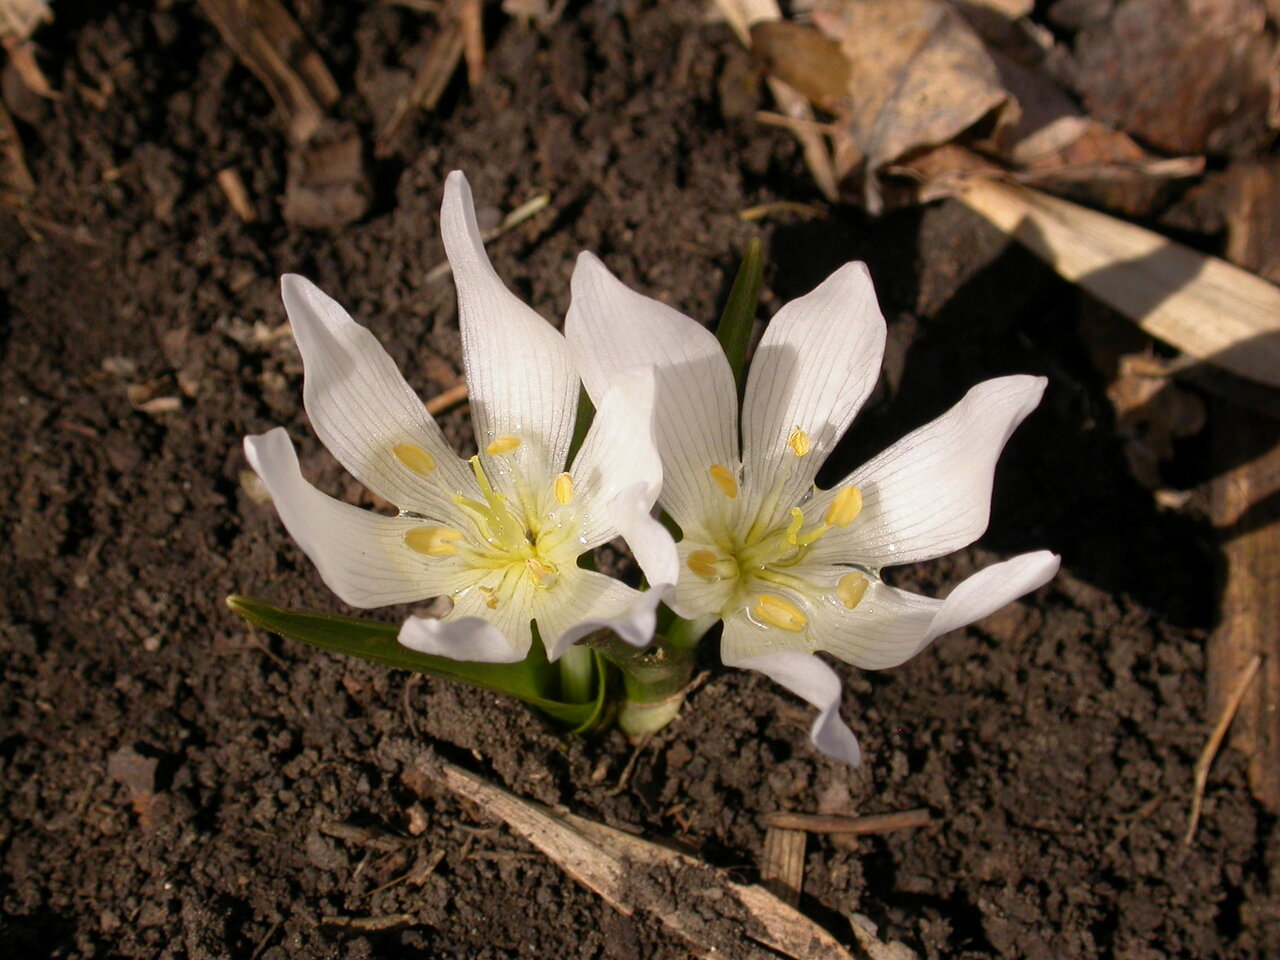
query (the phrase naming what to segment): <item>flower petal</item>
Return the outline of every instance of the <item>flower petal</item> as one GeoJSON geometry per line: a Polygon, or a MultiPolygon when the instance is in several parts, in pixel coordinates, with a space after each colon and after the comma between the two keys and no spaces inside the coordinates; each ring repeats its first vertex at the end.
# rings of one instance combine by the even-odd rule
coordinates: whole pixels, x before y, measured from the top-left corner
{"type": "Polygon", "coordinates": [[[550,660],[555,661],[577,641],[599,630],[611,630],[627,643],[642,648],[651,643],[656,625],[656,608],[662,597],[656,590],[638,591],[611,577],[591,571],[576,569],[562,575],[560,582],[538,599],[537,623],[550,660]]]}
{"type": "Polygon", "coordinates": [[[842,529],[833,529],[814,545],[810,554],[811,562],[857,564],[873,569],[939,557],[972,543],[985,531],[989,520],[994,468],[1001,451],[1017,425],[1037,407],[1047,382],[1044,377],[1010,376],[985,381],[972,388],[950,411],[899,441],[844,479],[838,487],[814,497],[815,516],[820,516],[838,488],[853,484],[862,491],[862,510],[855,521],[842,529]]]}
{"type": "MultiPolygon", "coordinates": [[[[847,610],[833,597],[830,602],[820,602],[810,605],[809,637],[812,645],[864,670],[883,669],[896,666],[915,656],[937,637],[990,615],[1008,603],[1046,584],[1059,570],[1060,558],[1047,551],[1036,551],[985,568],[956,586],[944,601],[897,590],[872,577],[863,597],[853,610],[847,610]]],[[[846,574],[848,568],[837,568],[830,576],[846,574]]]]}
{"type": "Polygon", "coordinates": [[[650,514],[662,485],[663,471],[655,441],[654,411],[655,376],[652,368],[633,367],[622,371],[605,395],[571,469],[575,499],[580,499],[588,513],[582,546],[586,551],[619,535],[623,536],[650,584],[659,590],[674,586],[679,570],[675,544],[669,532],[650,514]]]}
{"type": "Polygon", "coordinates": [[[465,662],[514,663],[524,659],[532,642],[532,631],[522,649],[497,626],[478,616],[469,615],[446,618],[412,616],[402,624],[398,637],[400,644],[420,652],[465,662]]]}
{"type": "Polygon", "coordinates": [[[283,428],[276,428],[265,434],[245,438],[244,445],[248,461],[264,482],[287,530],[317,567],[326,585],[348,605],[365,608],[417,601],[448,592],[462,574],[454,558],[427,558],[413,552],[405,544],[404,535],[422,523],[411,518],[382,516],[336,500],[320,492],[302,477],[294,448],[283,428]]]}
{"type": "Polygon", "coordinates": [[[285,275],[281,282],[283,300],[304,364],[304,405],[318,437],[341,464],[375,494],[399,507],[437,518],[444,516],[452,499],[450,488],[467,479],[463,468],[419,398],[401,375],[391,358],[368,329],[356,323],[341,306],[300,275],[285,275]],[[395,448],[408,443],[426,452],[439,474],[428,481],[395,456],[395,448]]]}
{"type": "Polygon", "coordinates": [[[785,305],[768,325],[751,363],[743,407],[743,443],[747,514],[752,517],[781,475],[786,483],[775,507],[784,513],[808,492],[821,466],[877,383],[884,350],[886,328],[865,263],[850,263],[840,268],[809,294],[785,305]]]}
{"type": "Polygon", "coordinates": [[[502,282],[490,264],[476,219],[470,187],[460,170],[447,177],[442,212],[442,236],[456,284],[464,361],[477,442],[482,450],[500,437],[514,434],[522,444],[508,456],[526,476],[548,476],[564,463],[572,439],[579,387],[563,335],[515,295],[502,282]]]}
{"type": "Polygon", "coordinates": [[[599,405],[622,371],[633,366],[655,367],[657,384],[657,444],[665,474],[660,500],[674,519],[687,530],[707,515],[706,505],[722,497],[709,471],[714,464],[736,472],[738,462],[737,423],[737,393],[732,373],[716,338],[700,324],[659,302],[629,290],[591,253],[581,254],[572,278],[572,299],[565,325],[575,360],[589,394],[599,405]]]}
{"type": "MultiPolygon", "coordinates": [[[[723,658],[727,665],[761,672],[820,710],[811,729],[811,741],[822,753],[856,767],[861,764],[861,751],[856,737],[839,715],[842,690],[840,680],[830,666],[813,655],[796,652],[783,652],[747,658],[731,663],[727,655],[723,658]]],[[[724,624],[726,640],[737,622],[736,618],[724,624]]],[[[742,629],[753,629],[748,625],[742,629]]]]}

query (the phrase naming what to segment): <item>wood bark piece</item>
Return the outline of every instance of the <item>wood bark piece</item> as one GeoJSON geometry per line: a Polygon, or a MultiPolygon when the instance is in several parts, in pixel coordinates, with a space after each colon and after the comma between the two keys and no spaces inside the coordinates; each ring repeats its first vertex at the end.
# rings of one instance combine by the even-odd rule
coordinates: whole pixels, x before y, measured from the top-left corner
{"type": "Polygon", "coordinates": [[[1100,300],[1137,322],[1143,330],[1197,358],[1268,386],[1280,386],[1280,290],[1255,275],[1218,258],[1207,256],[1138,226],[1031,189],[990,180],[973,180],[959,190],[958,199],[1047,261],[1061,276],[1078,284],[1100,300]]]}
{"type": "Polygon", "coordinates": [[[764,853],[761,865],[761,879],[764,886],[789,905],[794,907],[798,904],[803,887],[804,867],[804,857],[807,835],[804,831],[770,826],[766,831],[764,843],[764,853]]]}
{"type": "Polygon", "coordinates": [[[1209,643],[1209,716],[1224,714],[1236,685],[1253,658],[1262,657],[1259,675],[1247,689],[1231,730],[1231,744],[1249,756],[1249,781],[1254,796],[1273,813],[1280,813],[1280,521],[1280,445],[1275,422],[1261,415],[1220,401],[1210,411],[1212,457],[1220,472],[1210,487],[1211,517],[1219,533],[1225,565],[1219,625],[1209,643]]]}
{"type": "Polygon", "coordinates": [[[626,916],[643,915],[658,921],[687,942],[695,955],[708,958],[734,957],[740,960],[777,960],[779,955],[800,960],[852,960],[852,956],[834,937],[760,886],[736,884],[722,872],[686,854],[615,829],[520,798],[457,766],[427,761],[419,769],[422,775],[435,779],[501,821],[530,842],[579,882],[626,916]]]}
{"type": "Polygon", "coordinates": [[[297,142],[306,141],[317,131],[328,109],[339,100],[340,91],[323,60],[307,39],[300,27],[278,0],[199,0],[200,5],[244,65],[262,82],[285,117],[290,137],[297,142]]]}

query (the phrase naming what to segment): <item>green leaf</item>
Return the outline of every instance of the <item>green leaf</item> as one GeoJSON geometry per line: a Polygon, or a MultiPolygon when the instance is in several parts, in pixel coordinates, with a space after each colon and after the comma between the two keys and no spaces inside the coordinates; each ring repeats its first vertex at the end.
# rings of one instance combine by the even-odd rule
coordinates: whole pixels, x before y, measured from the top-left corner
{"type": "Polygon", "coordinates": [[[232,595],[226,601],[231,610],[254,625],[319,648],[396,668],[428,675],[511,696],[537,708],[580,733],[603,724],[605,701],[606,673],[603,661],[597,662],[598,690],[595,700],[587,703],[565,703],[545,697],[554,679],[541,643],[534,643],[528,657],[519,663],[497,664],[457,661],[412,650],[398,643],[399,624],[365,620],[329,614],[282,609],[260,600],[232,595]]]}
{"type": "Polygon", "coordinates": [[[759,295],[763,274],[763,258],[762,245],[759,238],[753,238],[750,242],[738,271],[716,331],[716,335],[729,362],[739,388],[741,389],[745,361],[759,300],[759,295]]]}

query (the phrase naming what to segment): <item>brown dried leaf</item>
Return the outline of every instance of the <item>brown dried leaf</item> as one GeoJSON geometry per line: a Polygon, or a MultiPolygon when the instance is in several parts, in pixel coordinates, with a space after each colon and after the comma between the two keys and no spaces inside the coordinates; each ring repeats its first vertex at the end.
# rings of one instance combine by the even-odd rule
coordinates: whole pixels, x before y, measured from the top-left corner
{"type": "Polygon", "coordinates": [[[850,65],[851,135],[865,157],[867,206],[876,211],[881,205],[875,176],[886,165],[915,150],[949,142],[994,111],[1001,111],[1000,124],[1013,118],[1008,109],[1016,110],[999,76],[998,69],[974,31],[953,8],[937,0],[820,0],[814,11],[814,20],[826,33],[837,38],[850,65]]]}
{"type": "Polygon", "coordinates": [[[849,62],[841,51],[839,44],[816,29],[787,21],[757,22],[750,27],[751,50],[769,74],[803,94],[816,105],[833,112],[848,98],[851,73],[849,62]]]}

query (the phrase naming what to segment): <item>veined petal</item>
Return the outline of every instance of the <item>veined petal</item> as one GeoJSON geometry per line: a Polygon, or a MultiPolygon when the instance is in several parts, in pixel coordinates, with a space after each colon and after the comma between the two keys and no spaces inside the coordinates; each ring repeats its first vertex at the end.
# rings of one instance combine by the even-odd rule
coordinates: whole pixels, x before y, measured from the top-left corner
{"type": "Polygon", "coordinates": [[[737,577],[732,575],[731,560],[723,556],[716,544],[702,542],[686,536],[677,546],[680,576],[671,606],[682,618],[697,619],[713,615],[718,617],[725,608],[737,584],[737,577]],[[693,572],[695,567],[713,576],[706,576],[693,572]],[[719,564],[725,564],[726,570],[713,569],[719,564]]]}
{"type": "Polygon", "coordinates": [[[747,516],[753,516],[780,477],[786,479],[777,509],[784,513],[811,487],[814,476],[876,385],[883,357],[886,329],[867,267],[862,263],[850,263],[840,268],[809,294],[786,304],[770,322],[751,362],[743,406],[743,444],[747,516]]]}
{"type": "MultiPolygon", "coordinates": [[[[872,577],[864,595],[852,610],[845,609],[835,598],[810,605],[809,635],[813,645],[861,669],[883,669],[899,665],[919,653],[937,637],[990,615],[1015,599],[1047,583],[1057,573],[1061,558],[1045,550],[1018,556],[983,569],[956,586],[945,600],[935,600],[893,588],[872,577]]],[[[832,581],[848,572],[847,568],[834,568],[826,577],[832,581]]]]}
{"type": "Polygon", "coordinates": [[[517,438],[521,444],[506,455],[527,476],[545,476],[565,463],[577,409],[579,385],[563,335],[517,297],[503,283],[490,264],[476,219],[470,187],[460,170],[447,177],[442,212],[442,236],[456,284],[464,361],[477,442],[482,452],[490,444],[508,435],[517,438]]]}
{"type": "Polygon", "coordinates": [[[317,436],[344,467],[374,493],[400,508],[440,518],[451,502],[449,491],[465,480],[463,468],[419,398],[402,377],[393,360],[368,329],[356,323],[342,307],[305,278],[285,274],[281,282],[283,300],[304,364],[304,405],[317,436]],[[395,456],[396,447],[407,444],[424,451],[439,475],[428,480],[395,456]]]}
{"type": "Polygon", "coordinates": [[[595,572],[576,569],[562,573],[561,581],[539,598],[536,619],[549,659],[555,661],[577,641],[599,630],[611,630],[627,643],[642,648],[651,643],[656,623],[656,608],[662,597],[656,590],[638,591],[613,578],[595,572]]]}
{"type": "MultiPolygon", "coordinates": [[[[722,657],[727,665],[761,672],[820,710],[811,729],[811,741],[822,753],[856,767],[861,764],[861,751],[856,737],[840,717],[841,687],[840,680],[830,666],[813,655],[795,652],[782,652],[774,654],[752,657],[730,663],[728,655],[722,657]]],[[[740,627],[736,618],[725,623],[725,637],[727,642],[731,631],[737,628],[750,630],[751,626],[740,627]]]]}
{"type": "Polygon", "coordinates": [[[294,448],[284,428],[276,428],[265,434],[245,438],[246,458],[265,484],[287,530],[317,567],[326,585],[346,603],[363,609],[420,600],[449,592],[463,574],[453,557],[427,558],[409,549],[404,536],[422,522],[411,518],[382,516],[336,500],[318,491],[302,477],[294,448]]]}
{"type": "Polygon", "coordinates": [[[604,397],[571,470],[574,500],[580,500],[588,514],[582,547],[586,551],[619,535],[623,536],[650,584],[659,590],[674,586],[679,571],[675,547],[671,534],[650,515],[662,485],[663,471],[654,436],[655,373],[652,368],[631,367],[621,372],[604,397]]]}
{"type": "Polygon", "coordinates": [[[514,568],[505,572],[472,570],[452,593],[453,609],[443,617],[412,616],[402,624],[398,637],[400,643],[417,651],[461,661],[501,663],[518,662],[526,657],[532,644],[532,619],[535,588],[519,570],[514,568]]]}
{"type": "Polygon", "coordinates": [[[815,497],[815,516],[821,513],[839,488],[850,485],[860,488],[863,508],[855,521],[842,529],[833,529],[813,546],[809,559],[815,563],[850,563],[874,569],[939,557],[968,545],[984,532],[989,520],[994,471],[998,456],[1017,425],[1037,407],[1047,382],[1045,378],[1019,375],[988,380],[974,387],[949,412],[905,437],[844,479],[837,487],[815,497]]]}
{"type": "Polygon", "coordinates": [[[578,370],[593,401],[601,405],[608,391],[627,367],[656,367],[657,445],[665,473],[660,501],[683,528],[703,522],[708,506],[723,498],[709,470],[715,465],[736,472],[739,461],[737,437],[737,393],[732,373],[716,338],[698,323],[662,303],[629,290],[591,253],[582,253],[572,277],[572,299],[565,326],[578,370]]]}

